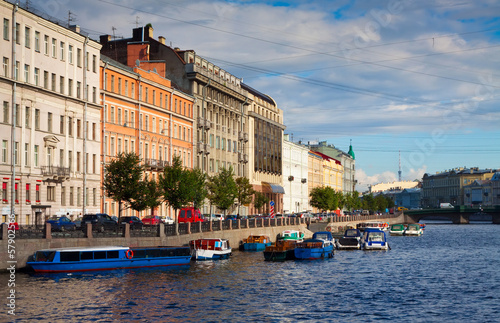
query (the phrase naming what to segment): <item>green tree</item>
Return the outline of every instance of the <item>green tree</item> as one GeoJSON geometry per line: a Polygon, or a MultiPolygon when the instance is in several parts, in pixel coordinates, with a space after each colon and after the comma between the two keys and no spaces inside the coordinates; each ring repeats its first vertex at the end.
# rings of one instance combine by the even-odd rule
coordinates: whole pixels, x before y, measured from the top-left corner
{"type": "Polygon", "coordinates": [[[375,206],[376,210],[384,211],[388,206],[386,197],[382,194],[380,194],[375,197],[375,206]]]}
{"type": "Polygon", "coordinates": [[[237,190],[237,195],[236,195],[238,202],[238,216],[240,213],[240,206],[243,205],[251,203],[252,199],[253,194],[254,195],[255,191],[250,183],[248,178],[244,177],[239,177],[235,179],[237,190]]]}
{"type": "Polygon", "coordinates": [[[144,209],[150,208],[153,214],[154,208],[158,207],[162,202],[163,198],[163,192],[159,184],[159,182],[152,179],[146,179],[138,183],[138,193],[136,199],[129,204],[131,208],[137,211],[146,210],[144,209]]]}
{"type": "Polygon", "coordinates": [[[134,153],[120,153],[117,157],[110,162],[105,168],[106,174],[103,182],[103,186],[106,192],[107,196],[118,202],[118,217],[121,218],[122,204],[127,203],[129,208],[145,193],[141,190],[145,187],[141,184],[143,175],[144,168],[140,163],[140,158],[134,153]]]}
{"type": "Polygon", "coordinates": [[[359,192],[355,191],[351,192],[349,192],[345,193],[344,198],[344,205],[346,209],[350,211],[361,208],[361,201],[359,197],[359,192]]]}
{"type": "Polygon", "coordinates": [[[322,211],[324,211],[328,210],[332,203],[332,196],[330,191],[325,187],[316,187],[314,188],[313,188],[309,195],[310,197],[310,205],[317,208],[322,211]]]}
{"type": "Polygon", "coordinates": [[[188,183],[191,187],[190,190],[192,194],[191,200],[193,201],[193,206],[196,208],[201,208],[208,193],[206,186],[206,175],[199,169],[188,170],[188,176],[189,178],[188,183]]]}
{"type": "Polygon", "coordinates": [[[193,186],[192,181],[193,177],[189,171],[184,169],[180,157],[175,156],[172,161],[172,165],[164,168],[163,174],[160,175],[159,180],[160,187],[163,191],[163,199],[175,210],[175,218],[177,222],[177,211],[183,207],[193,202],[196,192],[193,191],[193,186]]]}
{"type": "Polygon", "coordinates": [[[236,183],[233,177],[233,170],[231,166],[229,169],[222,168],[220,172],[216,175],[210,177],[207,183],[208,191],[208,198],[212,204],[216,205],[220,210],[223,210],[225,217],[227,209],[234,205],[238,190],[237,189],[236,183]]]}
{"type": "Polygon", "coordinates": [[[260,214],[262,210],[261,209],[262,207],[269,202],[269,198],[264,195],[263,193],[256,191],[254,194],[254,206],[259,212],[260,214]]]}
{"type": "Polygon", "coordinates": [[[375,198],[374,198],[372,193],[368,193],[370,194],[365,194],[363,197],[363,209],[374,211],[376,208],[375,198]]]}

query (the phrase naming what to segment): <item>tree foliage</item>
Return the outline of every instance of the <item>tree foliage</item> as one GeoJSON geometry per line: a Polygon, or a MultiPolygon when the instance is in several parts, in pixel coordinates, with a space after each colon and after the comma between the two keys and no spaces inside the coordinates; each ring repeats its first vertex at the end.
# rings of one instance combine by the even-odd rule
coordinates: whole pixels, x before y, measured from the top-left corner
{"type": "Polygon", "coordinates": [[[157,207],[162,203],[163,198],[163,192],[160,186],[158,181],[151,179],[145,179],[139,183],[137,189],[138,193],[136,199],[130,203],[130,207],[135,210],[140,211],[149,208],[153,209],[157,207]]]}
{"type": "Polygon", "coordinates": [[[242,205],[249,204],[252,200],[252,196],[254,195],[255,191],[250,183],[248,178],[244,177],[239,177],[234,181],[236,182],[237,192],[238,210],[238,214],[240,213],[239,208],[242,205]]]}
{"type": "Polygon", "coordinates": [[[208,190],[208,194],[207,196],[211,203],[216,206],[226,214],[227,209],[228,209],[234,205],[237,195],[238,191],[236,183],[233,177],[233,170],[231,166],[229,169],[222,168],[220,172],[216,175],[210,177],[207,183],[208,190]]]}
{"type": "Polygon", "coordinates": [[[105,168],[106,173],[104,178],[103,185],[106,192],[107,196],[118,202],[119,208],[118,216],[121,217],[122,203],[128,204],[127,207],[134,205],[138,207],[135,203],[139,200],[144,193],[144,185],[141,184],[143,175],[144,168],[140,163],[140,158],[134,153],[120,153],[117,157],[110,162],[105,168]]]}
{"type": "Polygon", "coordinates": [[[343,202],[343,196],[341,192],[336,192],[333,188],[326,186],[322,187],[317,187],[312,190],[310,194],[310,205],[319,209],[323,211],[328,211],[328,210],[332,211],[342,206],[343,202]]]}
{"type": "Polygon", "coordinates": [[[261,210],[263,206],[269,202],[269,198],[262,193],[257,191],[257,192],[254,193],[254,206],[258,211],[259,209],[259,213],[262,213],[261,210]]]}

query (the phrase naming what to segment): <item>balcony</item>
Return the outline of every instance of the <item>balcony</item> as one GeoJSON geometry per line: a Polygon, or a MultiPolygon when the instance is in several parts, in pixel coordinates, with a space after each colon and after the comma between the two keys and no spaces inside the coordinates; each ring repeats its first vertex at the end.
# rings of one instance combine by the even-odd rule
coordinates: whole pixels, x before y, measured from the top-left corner
{"type": "Polygon", "coordinates": [[[205,119],[204,126],[205,130],[208,130],[212,128],[212,122],[207,119],[205,119]]]}
{"type": "Polygon", "coordinates": [[[238,153],[238,161],[244,163],[248,163],[248,154],[240,153],[238,153]]]}
{"type": "Polygon", "coordinates": [[[70,176],[70,168],[68,167],[50,166],[41,166],[42,176],[43,176],[45,181],[60,183],[64,182],[65,180],[69,180],[70,176]]]}
{"type": "Polygon", "coordinates": [[[207,155],[211,154],[210,153],[210,145],[208,144],[204,144],[204,153],[207,155]]]}
{"type": "Polygon", "coordinates": [[[203,128],[205,125],[205,119],[202,117],[198,117],[197,120],[197,127],[199,128],[203,128]]]}
{"type": "Polygon", "coordinates": [[[238,140],[241,141],[248,142],[248,133],[240,132],[239,131],[238,140]]]}
{"type": "Polygon", "coordinates": [[[204,143],[202,142],[198,142],[197,145],[197,151],[199,154],[204,153],[204,143]]]}
{"type": "Polygon", "coordinates": [[[145,159],[144,161],[144,165],[147,171],[148,170],[154,170],[158,171],[159,170],[163,170],[168,164],[168,162],[167,161],[152,159],[145,159]]]}

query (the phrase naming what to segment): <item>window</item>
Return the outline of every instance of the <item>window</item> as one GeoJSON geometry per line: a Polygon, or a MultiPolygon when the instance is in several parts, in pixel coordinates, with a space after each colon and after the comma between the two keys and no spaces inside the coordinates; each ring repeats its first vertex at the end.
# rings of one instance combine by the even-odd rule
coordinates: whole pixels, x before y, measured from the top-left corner
{"type": "Polygon", "coordinates": [[[69,136],[73,136],[73,122],[72,117],[68,117],[68,134],[69,136]]]}
{"type": "Polygon", "coordinates": [[[18,23],[16,23],[15,30],[15,40],[16,44],[20,44],[20,24],[18,23]]]}
{"type": "Polygon", "coordinates": [[[7,163],[8,159],[8,142],[7,140],[3,140],[2,143],[2,163],[7,163]]]}
{"type": "Polygon", "coordinates": [[[26,128],[30,128],[31,126],[31,115],[30,111],[31,111],[30,107],[26,106],[25,109],[25,126],[26,128]]]}
{"type": "Polygon", "coordinates": [[[3,57],[3,76],[8,77],[9,75],[9,58],[5,57],[3,57]]]}
{"type": "Polygon", "coordinates": [[[21,105],[17,104],[15,106],[15,125],[19,127],[21,126],[21,121],[20,106],[21,105]]]}
{"type": "Polygon", "coordinates": [[[60,59],[64,61],[65,59],[65,43],[61,41],[60,44],[60,59]]]}
{"type": "Polygon", "coordinates": [[[96,127],[97,127],[96,123],[92,123],[92,140],[96,140],[96,127]]]}
{"type": "Polygon", "coordinates": [[[24,166],[29,166],[29,143],[25,143],[24,152],[24,166]]]}
{"type": "Polygon", "coordinates": [[[9,102],[5,101],[3,103],[3,122],[7,124],[11,123],[9,121],[10,112],[9,114],[9,102]]]}
{"type": "Polygon", "coordinates": [[[98,88],[94,87],[92,89],[92,101],[93,103],[97,103],[97,89],[98,88]]]}
{"type": "Polygon", "coordinates": [[[73,169],[73,153],[70,149],[70,151],[68,151],[68,166],[70,171],[74,170],[73,169]]]}
{"type": "Polygon", "coordinates": [[[60,76],[60,93],[63,94],[64,94],[65,82],[65,78],[62,76],[60,76]]]}
{"type": "Polygon", "coordinates": [[[110,156],[114,156],[115,154],[115,138],[113,137],[111,137],[110,142],[110,153],[109,151],[110,156]]]}
{"type": "Polygon", "coordinates": [[[40,85],[39,80],[40,74],[40,70],[39,68],[35,68],[34,71],[34,77],[35,85],[38,86],[40,85]]]}
{"type": "Polygon", "coordinates": [[[25,64],[24,67],[24,81],[27,83],[29,83],[30,79],[29,70],[30,72],[30,66],[27,64],[25,64]]]}
{"type": "Polygon", "coordinates": [[[64,118],[64,116],[60,116],[60,134],[64,134],[65,116],[64,118]]]}
{"type": "Polygon", "coordinates": [[[44,36],[44,53],[45,55],[49,55],[49,36],[45,35],[44,36]]]}
{"type": "Polygon", "coordinates": [[[82,55],[82,49],[78,48],[77,51],[77,66],[80,67],[81,67],[82,55]]]}
{"type": "Polygon", "coordinates": [[[39,165],[39,145],[35,145],[34,148],[34,165],[32,166],[38,167],[39,165]]]}
{"type": "Polygon", "coordinates": [[[16,61],[14,73],[14,76],[15,80],[19,81],[17,80],[19,80],[19,76],[20,62],[18,61],[16,61]]]}
{"type": "Polygon", "coordinates": [[[76,167],[76,171],[79,172],[80,172],[81,157],[81,153],[79,152],[77,152],[76,165],[77,163],[76,167]]]}
{"type": "Polygon", "coordinates": [[[69,45],[68,48],[68,62],[71,64],[73,64],[73,45],[69,45]]]}
{"type": "Polygon", "coordinates": [[[69,205],[72,205],[70,206],[74,205],[74,187],[70,187],[69,198],[69,205]]]}
{"type": "Polygon", "coordinates": [[[35,129],[38,130],[40,129],[40,111],[39,109],[35,109],[35,129]]]}
{"type": "Polygon", "coordinates": [[[52,91],[56,91],[56,74],[52,73],[51,76],[51,89],[52,91]]]}
{"type": "Polygon", "coordinates": [[[122,94],[122,80],[119,76],[118,81],[118,93],[121,94],[122,94]]]}
{"type": "Polygon", "coordinates": [[[49,75],[48,71],[44,71],[44,83],[43,87],[46,89],[50,88],[49,87],[49,75]]]}
{"type": "Polygon", "coordinates": [[[35,47],[35,51],[40,52],[40,32],[36,31],[35,32],[35,44],[34,42],[35,47]]]}
{"type": "Polygon", "coordinates": [[[228,139],[227,151],[230,152],[231,152],[231,141],[232,140],[228,139]]]}
{"type": "Polygon", "coordinates": [[[52,57],[55,58],[57,57],[57,40],[53,38],[52,39],[52,57]]]}
{"type": "Polygon", "coordinates": [[[36,184],[35,188],[36,187],[35,197],[36,201],[36,202],[40,202],[41,201],[40,192],[40,184],[36,184]]]}
{"type": "Polygon", "coordinates": [[[220,149],[220,137],[218,136],[216,136],[216,149],[220,149]]]}
{"type": "Polygon", "coordinates": [[[149,131],[149,117],[150,116],[146,115],[145,120],[145,130],[148,131],[149,131]]]}
{"type": "Polygon", "coordinates": [[[77,130],[76,128],[77,133],[77,137],[80,138],[81,138],[81,120],[79,119],[77,119],[77,130]]]}
{"type": "Polygon", "coordinates": [[[30,203],[31,202],[30,189],[30,184],[28,184],[30,183],[26,184],[26,190],[25,194],[26,198],[26,203],[30,203]]]}
{"type": "Polygon", "coordinates": [[[31,29],[29,27],[25,27],[25,46],[26,48],[30,48],[30,43],[31,29]]]}
{"type": "Polygon", "coordinates": [[[47,201],[55,201],[55,186],[47,186],[47,201]]]}
{"type": "Polygon", "coordinates": [[[115,76],[113,75],[111,75],[111,87],[110,91],[113,92],[115,92],[115,76]]]}
{"type": "Polygon", "coordinates": [[[92,159],[92,173],[96,174],[94,173],[96,173],[96,162],[97,158],[96,154],[93,154],[92,159]]]}
{"type": "Polygon", "coordinates": [[[15,142],[14,145],[14,157],[15,165],[19,165],[19,142],[15,142]]]}
{"type": "Polygon", "coordinates": [[[68,79],[68,96],[72,97],[73,96],[72,91],[73,85],[73,81],[72,79],[68,79]]]}
{"type": "Polygon", "coordinates": [[[9,40],[10,28],[9,29],[10,25],[9,19],[4,18],[3,23],[3,39],[5,40],[9,40]]]}
{"type": "Polygon", "coordinates": [[[77,87],[76,94],[78,99],[82,98],[81,97],[81,82],[79,81],[77,81],[77,87]]]}
{"type": "Polygon", "coordinates": [[[48,114],[47,125],[47,130],[48,132],[52,132],[52,113],[49,112],[48,114]]]}
{"type": "Polygon", "coordinates": [[[118,108],[117,119],[117,123],[120,125],[122,125],[122,109],[120,108],[118,108]]]}
{"type": "Polygon", "coordinates": [[[110,117],[110,123],[114,123],[115,121],[115,107],[112,106],[111,109],[110,114],[111,112],[110,117]]]}
{"type": "Polygon", "coordinates": [[[61,205],[64,206],[66,205],[66,190],[65,186],[61,186],[61,205]]]}
{"type": "Polygon", "coordinates": [[[92,62],[92,70],[95,74],[97,71],[97,56],[95,55],[93,55],[92,62]]]}
{"type": "Polygon", "coordinates": [[[130,115],[130,123],[132,127],[135,127],[135,112],[132,111],[130,115]]]}

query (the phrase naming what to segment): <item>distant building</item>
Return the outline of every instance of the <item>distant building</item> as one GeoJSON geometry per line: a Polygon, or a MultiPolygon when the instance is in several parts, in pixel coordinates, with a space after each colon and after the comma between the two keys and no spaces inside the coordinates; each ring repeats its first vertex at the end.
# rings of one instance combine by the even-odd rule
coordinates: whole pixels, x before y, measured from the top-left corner
{"type": "Polygon", "coordinates": [[[396,206],[401,206],[409,209],[413,209],[421,207],[421,189],[419,188],[406,188],[408,189],[404,189],[400,192],[393,195],[394,197],[394,201],[396,206]]]}
{"type": "Polygon", "coordinates": [[[284,135],[283,152],[283,185],[285,192],[283,196],[284,213],[293,213],[310,210],[309,201],[308,178],[308,167],[309,151],[307,147],[291,142],[287,134],[284,135]]]}
{"type": "Polygon", "coordinates": [[[493,205],[492,180],[474,180],[472,183],[463,187],[464,194],[463,199],[465,205],[470,206],[489,206],[493,205]]]}
{"type": "Polygon", "coordinates": [[[382,192],[392,190],[399,190],[415,188],[419,186],[421,182],[417,181],[394,181],[396,182],[380,183],[369,186],[369,193],[382,192]]]}
{"type": "Polygon", "coordinates": [[[422,207],[439,207],[440,203],[450,203],[453,205],[463,205],[467,204],[464,198],[465,196],[464,187],[471,184],[477,180],[488,180],[492,178],[495,173],[495,170],[489,169],[480,169],[476,167],[471,168],[457,168],[434,174],[424,174],[422,181],[422,207]]]}

